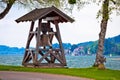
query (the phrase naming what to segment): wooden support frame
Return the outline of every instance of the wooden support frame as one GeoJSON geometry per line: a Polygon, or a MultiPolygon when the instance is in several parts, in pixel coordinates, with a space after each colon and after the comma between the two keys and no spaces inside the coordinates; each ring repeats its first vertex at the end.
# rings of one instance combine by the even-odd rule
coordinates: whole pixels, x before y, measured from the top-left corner
{"type": "Polygon", "coordinates": [[[17,23],[27,21],[31,21],[31,24],[28,37],[27,40],[26,47],[22,63],[23,66],[41,67],[45,66],[43,67],[65,67],[66,65],[66,61],[64,51],[62,44],[62,41],[60,33],[59,26],[58,24],[60,23],[67,22],[72,22],[70,23],[74,22],[74,20],[64,13],[55,7],[53,6],[51,7],[39,9],[36,9],[30,12],[15,20],[17,23]],[[55,37],[58,41],[59,45],[59,49],[54,49],[52,46],[52,42],[54,37],[55,35],[55,37]],[[36,38],[36,44],[34,48],[35,49],[32,49],[30,48],[32,40],[34,39],[32,38],[36,38]],[[53,31],[51,26],[50,23],[53,23],[55,26],[56,32],[53,31]],[[34,27],[35,23],[35,21],[37,21],[38,19],[38,26],[36,27],[34,27]],[[44,24],[46,25],[42,25],[45,23],[41,22],[44,20],[48,22],[46,23],[44,24]],[[44,61],[45,59],[46,63],[44,61]],[[34,29],[35,28],[37,29],[34,29]]]}
{"type": "Polygon", "coordinates": [[[31,22],[30,30],[29,30],[28,40],[27,40],[26,49],[24,54],[23,61],[22,61],[22,64],[24,65],[24,63],[26,63],[26,58],[28,55],[27,53],[29,52],[26,50],[29,49],[29,46],[33,36],[31,36],[30,32],[32,32],[34,28],[34,24],[35,24],[35,22],[33,22],[33,21],[31,22]],[[30,37],[31,36],[31,37],[30,37]]]}
{"type": "MultiPolygon", "coordinates": [[[[46,67],[62,67],[66,66],[66,61],[64,51],[62,44],[62,40],[61,37],[58,23],[56,19],[53,21],[55,26],[56,32],[55,32],[51,30],[50,21],[47,21],[47,24],[43,26],[42,19],[39,19],[38,22],[38,28],[37,26],[35,31],[33,31],[34,29],[34,24],[36,23],[32,22],[31,25],[29,32],[28,39],[27,41],[25,54],[23,60],[23,64],[24,66],[43,67],[43,66],[46,67]],[[47,44],[46,46],[44,46],[40,44],[42,39],[42,36],[40,35],[48,35],[49,40],[52,45],[52,43],[53,37],[56,36],[57,41],[58,39],[59,45],[59,49],[53,49],[52,46],[48,46],[50,47],[48,49],[47,46],[48,48],[47,44]],[[35,49],[30,49],[30,45],[31,41],[35,35],[36,39],[36,45],[35,49]],[[46,29],[44,29],[45,27],[46,25],[46,29]],[[49,32],[46,34],[44,33],[49,32]],[[45,60],[46,62],[43,61],[45,60]],[[44,31],[45,30],[47,31],[44,31]],[[42,47],[44,48],[41,48],[42,47]]],[[[52,19],[54,19],[53,17],[52,19]]]]}
{"type": "Polygon", "coordinates": [[[59,42],[60,48],[62,51],[62,55],[61,56],[63,60],[64,64],[65,65],[66,65],[66,61],[64,51],[64,49],[62,45],[62,41],[59,28],[58,23],[59,22],[55,21],[54,22],[56,29],[56,35],[59,42]]]}

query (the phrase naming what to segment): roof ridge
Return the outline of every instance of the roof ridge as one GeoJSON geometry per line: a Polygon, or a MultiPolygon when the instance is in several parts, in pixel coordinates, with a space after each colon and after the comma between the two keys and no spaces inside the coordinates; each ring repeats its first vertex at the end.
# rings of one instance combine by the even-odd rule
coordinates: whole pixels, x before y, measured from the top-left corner
{"type": "Polygon", "coordinates": [[[60,22],[73,22],[74,20],[70,17],[54,6],[50,6],[52,7],[42,8],[38,9],[38,8],[35,9],[26,14],[19,18],[15,20],[17,23],[25,21],[35,21],[39,19],[43,19],[44,17],[55,16],[60,16],[61,18],[62,19],[58,21],[60,22]]]}

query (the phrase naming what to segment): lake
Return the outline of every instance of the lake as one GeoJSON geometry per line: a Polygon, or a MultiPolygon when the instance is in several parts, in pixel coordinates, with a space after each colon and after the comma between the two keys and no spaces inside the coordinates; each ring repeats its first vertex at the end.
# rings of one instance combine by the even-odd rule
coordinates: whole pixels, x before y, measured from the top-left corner
{"type": "MultiPolygon", "coordinates": [[[[66,56],[67,63],[67,67],[72,68],[84,68],[91,67],[93,64],[95,60],[95,56],[66,56]]],[[[23,54],[0,54],[0,64],[3,65],[9,65],[22,66],[21,64],[23,56],[23,54]]],[[[106,56],[106,63],[105,64],[106,68],[117,70],[120,70],[120,56],[113,56],[109,57],[111,56],[106,56]]]]}

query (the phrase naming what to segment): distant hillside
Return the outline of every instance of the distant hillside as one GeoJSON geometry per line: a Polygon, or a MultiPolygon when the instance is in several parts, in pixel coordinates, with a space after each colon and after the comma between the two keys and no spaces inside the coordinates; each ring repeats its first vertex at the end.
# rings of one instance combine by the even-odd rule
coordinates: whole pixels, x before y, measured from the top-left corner
{"type": "Polygon", "coordinates": [[[22,54],[24,52],[24,48],[12,47],[7,46],[3,45],[0,45],[0,54],[22,54]]]}
{"type": "MultiPolygon", "coordinates": [[[[96,54],[98,45],[98,41],[91,41],[82,43],[75,44],[67,43],[63,43],[63,46],[65,50],[65,54],[68,55],[72,55],[76,56],[83,55],[92,55],[96,54]]],[[[116,55],[120,55],[120,35],[110,38],[105,39],[105,41],[104,48],[105,46],[104,51],[104,55],[110,55],[108,54],[116,55]]],[[[23,48],[11,47],[3,45],[0,45],[0,54],[23,54],[25,49],[23,48]]],[[[60,46],[56,43],[52,45],[54,49],[55,48],[57,48],[60,46]]]]}
{"type": "MultiPolygon", "coordinates": [[[[104,48],[104,55],[110,55],[108,54],[116,55],[120,55],[120,35],[110,38],[105,39],[104,48]]],[[[99,41],[89,41],[91,42],[87,42],[76,44],[78,47],[83,47],[83,49],[85,53],[83,54],[95,54],[97,52],[98,42],[99,41]]],[[[72,50],[73,50],[73,49],[72,48],[72,50]]]]}
{"type": "Polygon", "coordinates": [[[105,46],[104,54],[108,54],[112,53],[110,54],[120,55],[120,35],[116,36],[115,37],[106,39],[105,42],[104,46],[105,46]]]}
{"type": "MultiPolygon", "coordinates": [[[[77,44],[63,43],[64,48],[67,55],[90,55],[94,54],[92,55],[96,54],[98,45],[98,41],[88,41],[90,42],[79,43],[77,44]]],[[[109,54],[116,55],[120,55],[120,35],[110,38],[105,39],[104,48],[104,55],[111,55],[109,54]]],[[[58,44],[55,44],[52,46],[57,47],[58,47],[58,44]]]]}

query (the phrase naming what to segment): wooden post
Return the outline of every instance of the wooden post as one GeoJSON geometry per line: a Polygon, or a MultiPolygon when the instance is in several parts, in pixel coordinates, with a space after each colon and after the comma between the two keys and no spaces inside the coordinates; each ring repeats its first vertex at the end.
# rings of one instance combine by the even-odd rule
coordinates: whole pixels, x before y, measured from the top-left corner
{"type": "Polygon", "coordinates": [[[31,36],[30,32],[33,31],[35,21],[34,23],[32,20],[29,32],[28,38],[26,46],[26,50],[25,51],[23,60],[22,64],[24,65],[24,63],[28,62],[26,61],[26,57],[28,54],[27,53],[28,51],[27,50],[29,47],[30,43],[32,39],[32,38],[29,37],[31,36]]]}
{"type": "Polygon", "coordinates": [[[60,47],[60,48],[62,51],[62,58],[64,65],[66,65],[66,61],[64,51],[64,49],[62,45],[62,41],[60,33],[59,26],[57,21],[54,21],[56,29],[58,40],[60,47]]]}
{"type": "Polygon", "coordinates": [[[43,20],[39,19],[38,24],[37,36],[36,47],[35,60],[35,62],[33,62],[36,66],[38,64],[38,60],[39,48],[40,39],[41,27],[41,21],[43,20]]]}

